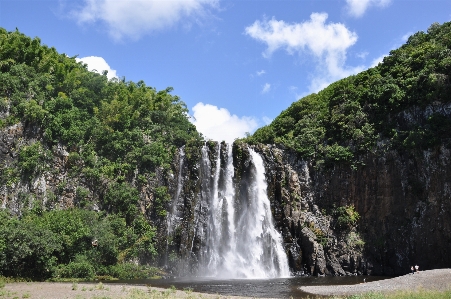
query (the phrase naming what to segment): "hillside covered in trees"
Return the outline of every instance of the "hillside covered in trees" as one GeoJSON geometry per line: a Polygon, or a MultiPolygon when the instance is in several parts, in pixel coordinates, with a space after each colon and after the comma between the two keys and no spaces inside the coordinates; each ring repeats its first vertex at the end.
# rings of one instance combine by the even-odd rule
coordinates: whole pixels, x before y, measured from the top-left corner
{"type": "Polygon", "coordinates": [[[190,141],[198,141],[203,139],[188,119],[186,105],[176,96],[171,95],[172,88],[158,91],[141,81],[136,83],[120,79],[107,80],[106,75],[88,71],[86,66],[70,57],[42,44],[39,38],[31,39],[18,31],[10,32],[0,28],[0,187],[2,191],[0,218],[0,275],[38,278],[65,277],[91,277],[98,275],[125,276],[116,268],[119,262],[134,260],[149,261],[155,254],[154,242],[155,228],[147,219],[165,217],[165,209],[169,196],[164,181],[176,150],[190,141]],[[149,195],[153,200],[143,207],[142,185],[150,185],[149,195]],[[97,239],[97,247],[90,243],[97,239]]]}
{"type": "Polygon", "coordinates": [[[405,44],[398,49],[391,51],[378,66],[335,82],[320,92],[309,95],[295,102],[278,116],[270,125],[260,128],[246,141],[250,143],[281,144],[296,151],[302,158],[314,160],[318,163],[348,162],[355,165],[359,164],[359,156],[375,149],[378,142],[383,141],[385,149],[419,150],[433,147],[443,144],[451,145],[451,119],[447,110],[451,101],[451,23],[440,24],[436,23],[430,26],[427,32],[418,32],[412,35],[405,44]],[[422,110],[429,106],[437,108],[429,109],[425,118],[422,117],[422,110]],[[411,113],[407,121],[402,117],[404,113],[411,113]]]}

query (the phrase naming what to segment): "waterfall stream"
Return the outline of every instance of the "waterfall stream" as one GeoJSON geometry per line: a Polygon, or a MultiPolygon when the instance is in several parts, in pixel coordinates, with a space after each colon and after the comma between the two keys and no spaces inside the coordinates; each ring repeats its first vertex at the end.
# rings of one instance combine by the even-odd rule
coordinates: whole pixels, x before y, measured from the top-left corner
{"type": "MultiPolygon", "coordinates": [[[[196,234],[201,241],[202,247],[199,253],[198,276],[206,276],[218,278],[273,278],[290,276],[287,257],[282,244],[282,238],[279,232],[275,229],[269,201],[263,161],[259,154],[249,148],[250,162],[250,175],[244,185],[247,186],[245,193],[235,190],[233,159],[231,145],[222,147],[218,144],[215,160],[210,160],[212,156],[207,146],[202,147],[202,157],[200,163],[200,171],[201,189],[198,202],[199,212],[196,223],[203,217],[203,225],[197,225],[196,234]]],[[[179,197],[180,185],[176,188],[179,197]]],[[[168,227],[168,232],[173,230],[168,227]]],[[[178,179],[179,184],[183,181],[178,179]]]]}

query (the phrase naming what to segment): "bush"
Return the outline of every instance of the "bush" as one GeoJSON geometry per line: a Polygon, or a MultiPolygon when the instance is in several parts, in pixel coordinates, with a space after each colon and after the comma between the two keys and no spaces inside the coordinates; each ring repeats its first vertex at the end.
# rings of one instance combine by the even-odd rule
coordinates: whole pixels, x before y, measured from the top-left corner
{"type": "Polygon", "coordinates": [[[74,278],[93,279],[95,275],[95,269],[93,265],[89,262],[86,256],[77,256],[74,262],[70,262],[69,264],[65,265],[60,265],[56,271],[56,277],[61,278],[74,278]]]}
{"type": "MultiPolygon", "coordinates": [[[[52,278],[77,278],[90,279],[97,275],[110,275],[110,267],[121,261],[140,260],[151,260],[156,254],[154,243],[155,230],[142,215],[137,217],[129,226],[123,217],[116,215],[105,216],[97,212],[78,209],[68,210],[43,211],[39,214],[28,214],[19,219],[9,215],[4,211],[0,211],[0,275],[11,277],[25,277],[40,280],[52,278]],[[97,240],[96,246],[91,242],[95,239],[97,240]]],[[[125,266],[121,266],[112,272],[116,275],[127,276],[123,273],[145,273],[149,275],[149,269],[120,268],[125,266]]],[[[144,274],[131,274],[128,276],[143,276],[144,274]]]]}
{"type": "Polygon", "coordinates": [[[26,177],[31,177],[39,174],[43,172],[46,168],[46,163],[49,159],[50,156],[49,151],[44,149],[41,143],[38,141],[28,146],[25,146],[20,149],[18,163],[20,169],[22,174],[26,177]]]}
{"type": "Polygon", "coordinates": [[[158,269],[152,267],[144,266],[140,266],[133,263],[119,263],[121,264],[114,265],[109,268],[110,275],[114,277],[122,280],[135,279],[146,279],[154,277],[158,274],[158,269]]]}
{"type": "Polygon", "coordinates": [[[340,228],[347,228],[347,229],[351,228],[356,225],[356,224],[360,217],[359,213],[355,210],[355,207],[351,205],[348,205],[340,207],[334,209],[333,214],[336,218],[337,223],[340,228]]]}

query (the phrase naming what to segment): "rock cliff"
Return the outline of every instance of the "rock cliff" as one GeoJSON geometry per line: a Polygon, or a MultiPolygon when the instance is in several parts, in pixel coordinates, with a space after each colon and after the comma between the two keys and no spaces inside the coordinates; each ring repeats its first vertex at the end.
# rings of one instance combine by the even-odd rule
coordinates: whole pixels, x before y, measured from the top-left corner
{"type": "MultiPolygon", "coordinates": [[[[451,208],[449,182],[451,181],[449,149],[443,146],[433,150],[418,151],[413,155],[394,150],[385,151],[381,149],[361,158],[362,165],[356,168],[349,165],[319,166],[299,159],[294,152],[272,145],[259,145],[253,147],[263,158],[266,170],[267,192],[271,202],[271,209],[277,230],[281,232],[291,271],[295,274],[330,275],[354,275],[359,274],[382,275],[397,275],[407,273],[413,264],[419,264],[422,269],[449,267],[451,263],[449,251],[451,241],[450,218],[451,208]],[[357,221],[346,224],[346,217],[352,217],[347,212],[358,214],[357,221]],[[344,210],[339,207],[348,207],[350,211],[344,210]]],[[[183,172],[181,177],[182,183],[178,201],[173,203],[177,206],[179,224],[174,226],[177,233],[170,241],[174,261],[176,256],[189,263],[186,269],[194,270],[205,250],[209,203],[205,191],[206,185],[200,182],[201,168],[199,148],[196,155],[185,155],[183,165],[176,166],[183,172]]],[[[233,146],[234,182],[237,193],[245,192],[251,165],[247,144],[235,142],[233,146]]],[[[210,142],[209,156],[211,161],[210,176],[214,175],[218,153],[216,143],[210,142]]],[[[227,158],[224,142],[221,146],[221,166],[225,165],[227,158]]],[[[173,194],[177,193],[174,175],[173,194]]]]}
{"type": "MultiPolygon", "coordinates": [[[[161,264],[173,271],[173,275],[199,274],[209,257],[210,221],[211,194],[215,192],[224,197],[227,183],[226,173],[229,162],[233,162],[233,183],[236,209],[240,209],[240,196],[248,191],[253,164],[249,154],[249,147],[260,154],[264,161],[268,195],[276,229],[281,233],[291,272],[295,274],[330,275],[352,275],[356,274],[397,275],[408,272],[411,265],[418,264],[423,269],[451,267],[451,200],[450,148],[444,145],[433,149],[410,152],[379,147],[376,151],[360,157],[361,166],[353,167],[347,164],[317,165],[301,159],[292,151],[273,145],[250,146],[237,140],[230,153],[227,144],[211,142],[186,146],[179,150],[172,166],[172,173],[159,175],[141,188],[141,212],[146,213],[145,207],[153,203],[152,189],[159,185],[168,185],[171,199],[167,206],[168,216],[163,217],[147,212],[148,220],[158,226],[158,245],[161,264]],[[342,222],[351,216],[347,212],[358,214],[355,222],[342,222]],[[217,190],[213,184],[217,175],[217,190]],[[350,211],[343,210],[339,207],[349,207],[350,211]]],[[[81,205],[79,192],[87,190],[82,202],[90,202],[89,209],[102,209],[98,194],[91,192],[90,182],[81,174],[74,174],[65,147],[57,146],[49,150],[52,157],[43,171],[32,180],[4,173],[0,194],[2,206],[18,213],[24,208],[33,208],[37,201],[47,208],[65,208],[81,205]]],[[[39,129],[18,124],[1,130],[1,162],[10,169],[17,161],[17,149],[35,140],[39,129]]]]}

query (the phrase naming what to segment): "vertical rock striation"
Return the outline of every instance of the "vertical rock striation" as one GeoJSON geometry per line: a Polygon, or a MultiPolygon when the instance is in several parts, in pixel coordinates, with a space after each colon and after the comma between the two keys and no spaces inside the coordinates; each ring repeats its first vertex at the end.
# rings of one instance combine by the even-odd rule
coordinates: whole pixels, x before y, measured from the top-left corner
{"type": "Polygon", "coordinates": [[[354,169],[348,165],[338,164],[328,168],[313,165],[296,158],[296,154],[273,146],[259,146],[258,148],[265,160],[267,170],[268,192],[272,201],[273,211],[278,227],[283,233],[292,271],[316,274],[360,274],[397,275],[407,273],[413,264],[418,264],[424,269],[451,267],[451,255],[449,251],[451,247],[451,201],[450,191],[451,173],[449,149],[443,146],[432,150],[419,151],[414,154],[406,154],[401,151],[381,151],[369,154],[362,158],[363,166],[354,169]],[[354,206],[360,217],[355,226],[350,228],[340,228],[335,211],[339,206],[354,206]]]}

